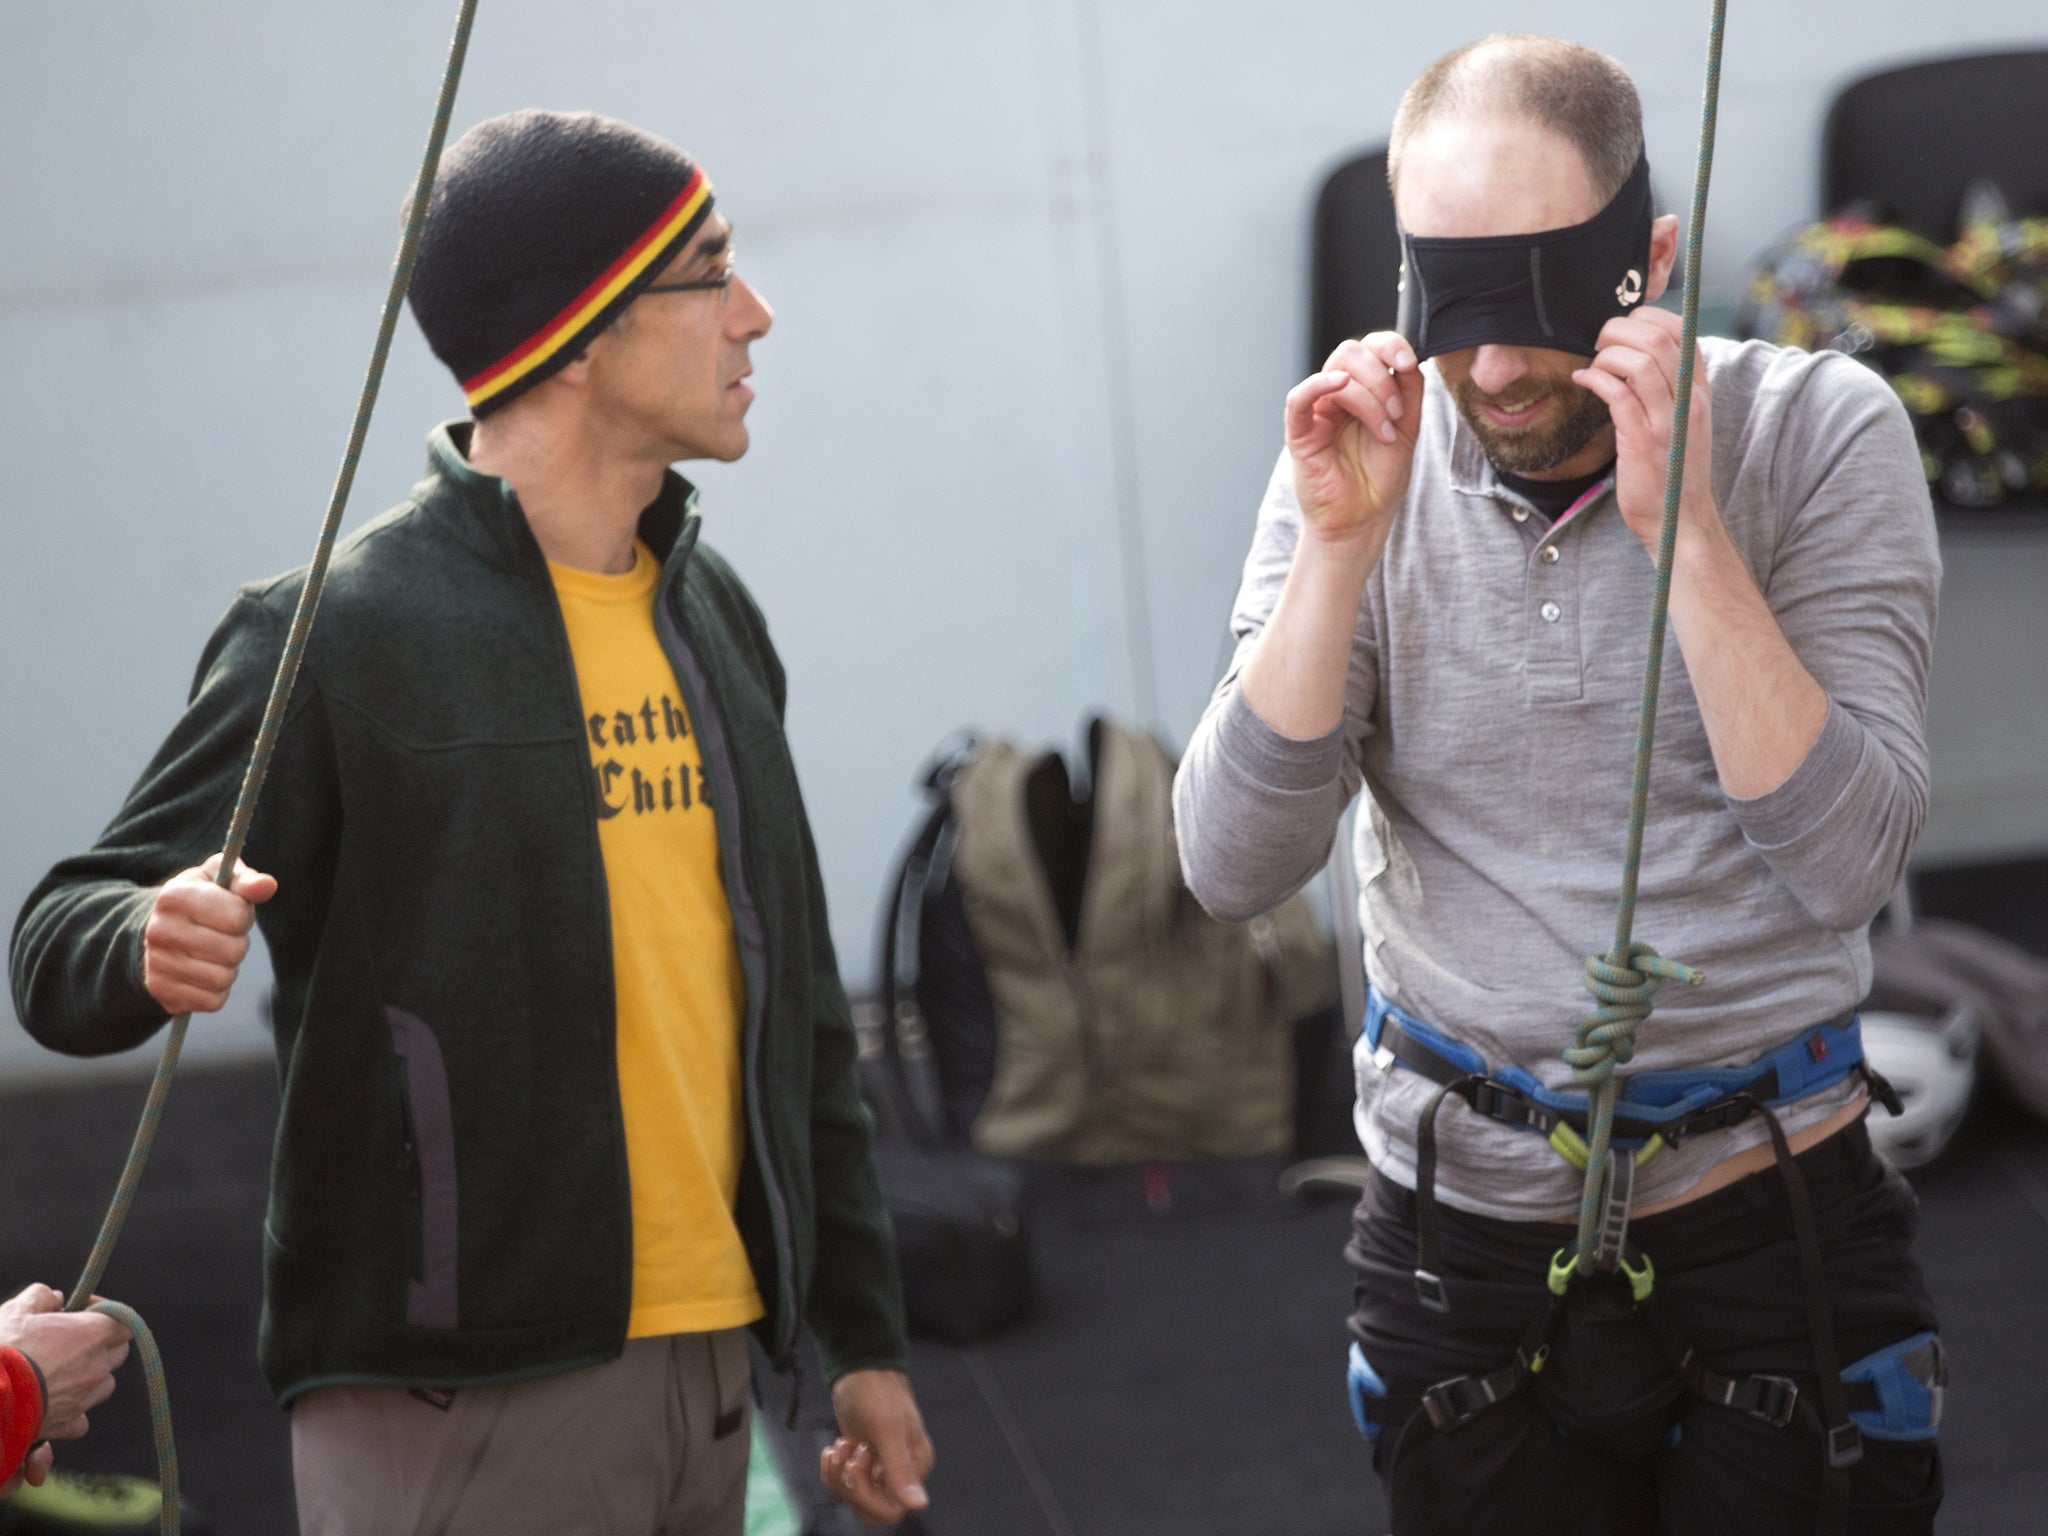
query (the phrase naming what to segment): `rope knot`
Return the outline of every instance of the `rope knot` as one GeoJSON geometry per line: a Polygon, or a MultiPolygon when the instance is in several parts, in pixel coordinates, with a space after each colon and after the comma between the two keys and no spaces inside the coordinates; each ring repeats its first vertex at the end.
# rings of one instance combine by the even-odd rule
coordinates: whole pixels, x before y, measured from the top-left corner
{"type": "Polygon", "coordinates": [[[1664,959],[1648,944],[1632,941],[1622,948],[1586,958],[1583,982],[1598,1006],[1579,1023],[1574,1044],[1562,1053],[1574,1070],[1574,1083],[1587,1091],[1611,1081],[1616,1069],[1631,1061],[1639,1028],[1652,1012],[1654,994],[1667,979],[1698,986],[1703,975],[1688,965],[1664,959]]]}

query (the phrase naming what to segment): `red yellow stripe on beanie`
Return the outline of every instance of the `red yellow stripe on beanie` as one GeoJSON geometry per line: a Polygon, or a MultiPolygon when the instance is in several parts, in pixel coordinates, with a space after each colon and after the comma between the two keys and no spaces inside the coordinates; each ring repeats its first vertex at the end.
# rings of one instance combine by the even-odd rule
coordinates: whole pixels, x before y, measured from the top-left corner
{"type": "Polygon", "coordinates": [[[572,343],[617,296],[638,278],[702,215],[710,203],[711,187],[702,169],[696,169],[675,199],[612,265],[542,328],[499,361],[463,382],[466,399],[472,410],[499,395],[572,343]]]}

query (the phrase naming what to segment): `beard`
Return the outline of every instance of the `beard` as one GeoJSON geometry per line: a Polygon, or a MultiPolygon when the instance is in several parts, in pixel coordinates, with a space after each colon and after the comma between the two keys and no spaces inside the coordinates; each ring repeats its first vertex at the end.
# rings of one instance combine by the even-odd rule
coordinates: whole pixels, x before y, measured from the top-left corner
{"type": "Polygon", "coordinates": [[[1611,421],[1607,404],[1597,396],[1571,383],[1569,379],[1540,377],[1523,379],[1500,395],[1487,395],[1464,379],[1452,389],[1459,413],[1497,470],[1526,475],[1545,473],[1577,454],[1611,421]],[[1526,427],[1503,429],[1489,422],[1482,411],[1485,405],[1522,409],[1538,398],[1554,399],[1560,409],[1545,412],[1526,427]]]}

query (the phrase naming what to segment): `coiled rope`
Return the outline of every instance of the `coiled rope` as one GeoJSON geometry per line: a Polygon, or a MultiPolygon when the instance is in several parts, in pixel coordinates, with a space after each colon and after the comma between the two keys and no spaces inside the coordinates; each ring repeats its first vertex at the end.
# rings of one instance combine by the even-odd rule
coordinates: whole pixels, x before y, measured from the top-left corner
{"type": "Polygon", "coordinates": [[[1615,941],[1609,952],[1586,960],[1584,982],[1598,1006],[1582,1020],[1564,1057],[1574,1070],[1574,1085],[1588,1092],[1588,1147],[1575,1257],[1577,1272],[1590,1275],[1594,1267],[1609,1161],[1618,1068],[1632,1058],[1638,1031],[1651,1013],[1655,991],[1668,979],[1698,986],[1704,976],[1692,967],[1667,959],[1632,937],[1685,458],[1695,356],[1701,251],[1715,136],[1726,0],[1713,0],[1698,154],[1685,259],[1681,335],[1661,531],[1615,941]]]}
{"type": "MultiPolygon", "coordinates": [[[[407,292],[427,206],[465,60],[477,0],[462,0],[427,143],[423,154],[355,417],[306,579],[300,593],[223,846],[216,884],[230,889],[267,773],[300,665],[383,378],[400,308],[407,292]]],[[[148,1326],[131,1307],[93,1298],[126,1219],[152,1149],[190,1020],[189,1012],[173,1019],[118,1186],[80,1279],[67,1300],[65,1311],[94,1310],[116,1318],[133,1333],[145,1371],[162,1493],[160,1529],[164,1536],[178,1536],[180,1526],[179,1474],[160,1355],[148,1326]]]]}

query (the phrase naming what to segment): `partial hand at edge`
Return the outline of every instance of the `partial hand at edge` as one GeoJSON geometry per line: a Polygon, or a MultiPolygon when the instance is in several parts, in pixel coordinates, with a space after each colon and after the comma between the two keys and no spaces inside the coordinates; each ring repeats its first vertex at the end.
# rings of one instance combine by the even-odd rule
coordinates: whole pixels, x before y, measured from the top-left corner
{"type": "Polygon", "coordinates": [[[51,1446],[45,1441],[31,1450],[14,1475],[0,1486],[0,1503],[5,1501],[19,1491],[24,1484],[41,1487],[53,1466],[54,1454],[51,1446]]]}
{"type": "Polygon", "coordinates": [[[832,1399],[842,1436],[821,1453],[820,1478],[827,1491],[850,1505],[868,1526],[885,1526],[899,1522],[907,1512],[926,1509],[930,1501],[922,1483],[934,1464],[934,1455],[907,1375],[891,1370],[850,1371],[833,1384],[832,1399]]]}
{"type": "Polygon", "coordinates": [[[0,1307],[0,1344],[17,1349],[34,1361],[42,1376],[46,1392],[42,1431],[46,1438],[78,1438],[88,1431],[87,1412],[111,1396],[115,1388],[113,1372],[127,1359],[131,1336],[117,1320],[99,1312],[62,1312],[63,1295],[46,1285],[31,1285],[0,1307]]]}

